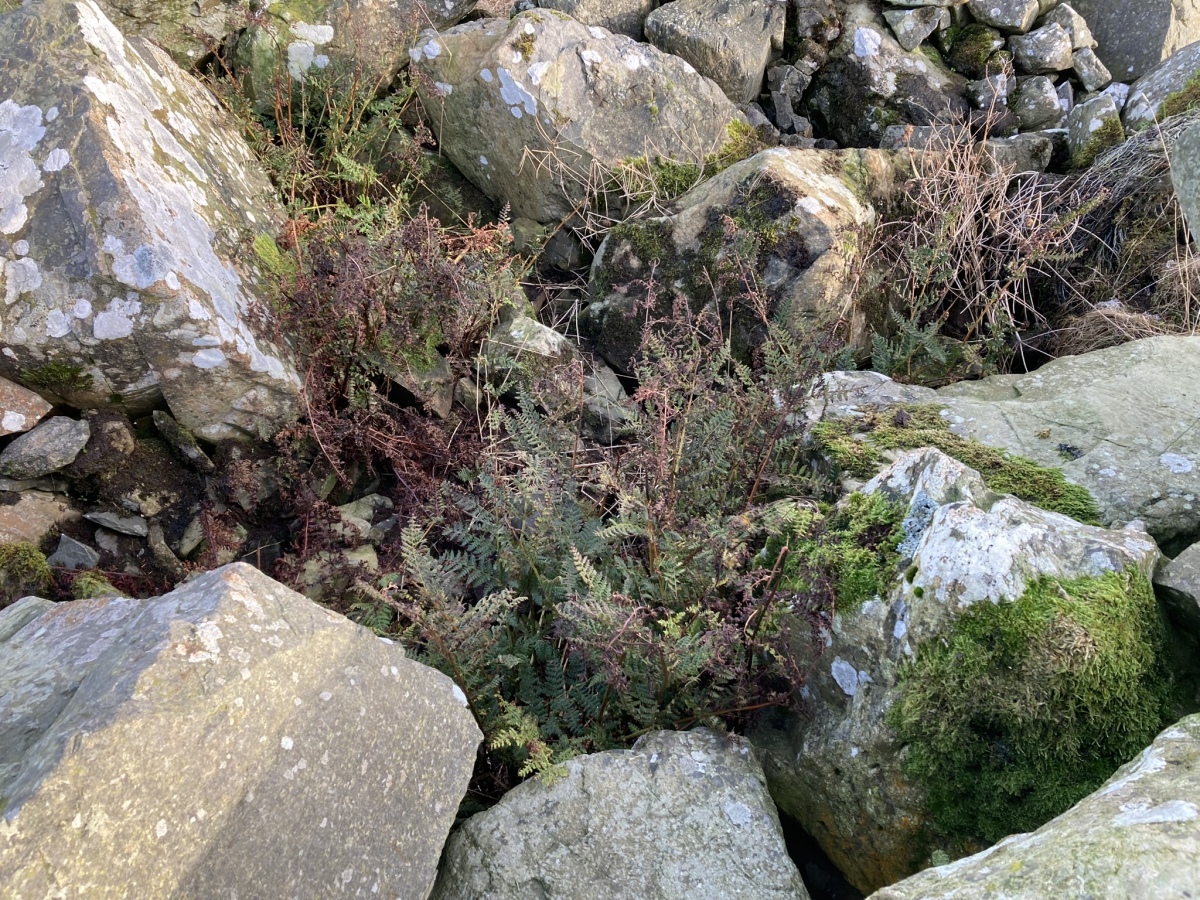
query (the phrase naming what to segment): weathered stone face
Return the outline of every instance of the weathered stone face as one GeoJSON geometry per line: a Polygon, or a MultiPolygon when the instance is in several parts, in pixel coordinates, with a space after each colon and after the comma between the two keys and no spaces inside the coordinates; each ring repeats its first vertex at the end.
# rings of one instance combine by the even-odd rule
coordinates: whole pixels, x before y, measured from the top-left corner
{"type": "Polygon", "coordinates": [[[41,396],[6,379],[0,377],[0,436],[23,432],[32,428],[53,408],[41,396]]]}
{"type": "Polygon", "coordinates": [[[1114,77],[1121,81],[1129,81],[1140,77],[1181,48],[1200,39],[1200,4],[1195,0],[1074,0],[1071,4],[1086,21],[1097,42],[1097,52],[1114,77]]]}
{"type": "Polygon", "coordinates": [[[7,173],[0,187],[0,371],[18,382],[24,379],[78,407],[116,405],[139,413],[164,398],[178,419],[203,438],[216,440],[274,431],[294,418],[300,385],[289,348],[275,341],[263,283],[250,248],[256,235],[273,232],[280,214],[269,184],[234,127],[201,84],[180,71],[162,51],[138,39],[126,41],[92,1],[45,0],[0,18],[0,55],[7,61],[0,75],[0,165],[7,173]]]}
{"type": "Polygon", "coordinates": [[[251,15],[251,0],[97,0],[99,6],[121,31],[128,36],[141,36],[166,50],[179,65],[186,68],[194,65],[221,45],[226,38],[245,26],[251,15]]]}
{"type": "Polygon", "coordinates": [[[1148,71],[1131,86],[1123,112],[1123,121],[1127,129],[1134,130],[1147,126],[1166,117],[1168,111],[1163,108],[1165,102],[1174,95],[1185,90],[1189,83],[1200,71],[1200,40],[1175,52],[1168,58],[1148,71]]]}
{"type": "Polygon", "coordinates": [[[467,785],[481,736],[460,692],[447,677],[405,658],[402,649],[287,589],[244,563],[210,572],[158,599],[105,598],[56,604],[30,621],[28,602],[0,613],[0,825],[0,879],[14,895],[42,897],[62,883],[96,896],[182,897],[277,896],[426,897],[433,883],[440,851],[467,785]],[[8,626],[11,617],[26,620],[19,630],[8,626]]]}
{"type": "Polygon", "coordinates": [[[643,24],[647,16],[659,5],[658,0],[538,0],[538,6],[544,9],[552,9],[565,13],[585,25],[600,27],[612,32],[625,35],[637,40],[643,40],[643,24]]]}

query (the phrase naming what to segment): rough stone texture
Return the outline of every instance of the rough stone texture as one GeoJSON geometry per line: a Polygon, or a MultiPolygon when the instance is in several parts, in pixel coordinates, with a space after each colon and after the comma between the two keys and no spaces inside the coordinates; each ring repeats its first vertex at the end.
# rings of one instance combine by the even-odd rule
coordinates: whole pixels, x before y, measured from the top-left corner
{"type": "Polygon", "coordinates": [[[41,396],[0,376],[0,437],[27,431],[35,426],[52,408],[41,396]]]}
{"type": "Polygon", "coordinates": [[[1173,146],[1170,159],[1172,183],[1194,241],[1200,242],[1200,123],[1190,127],[1179,136],[1173,146]]]}
{"type": "Polygon", "coordinates": [[[55,606],[54,602],[39,597],[29,596],[21,599],[0,611],[0,645],[7,641],[10,637],[30,622],[55,606]]]}
{"type": "Polygon", "coordinates": [[[967,8],[975,20],[1006,32],[1022,33],[1027,32],[1032,26],[1040,13],[1038,0],[967,0],[967,8]]]}
{"type": "Polygon", "coordinates": [[[47,563],[52,567],[62,568],[74,570],[84,570],[93,568],[99,564],[100,558],[99,553],[92,548],[66,535],[60,535],[58,545],[53,555],[47,558],[47,563]]]}
{"type": "Polygon", "coordinates": [[[1019,71],[1031,74],[1052,73],[1063,71],[1072,68],[1072,38],[1059,24],[1053,23],[1024,35],[1015,35],[1009,39],[1009,46],[1013,53],[1015,63],[1019,71]]]}
{"type": "Polygon", "coordinates": [[[655,732],[640,739],[633,749],[580,756],[565,763],[568,776],[550,785],[531,779],[511,791],[493,808],[470,819],[448,842],[443,868],[433,894],[434,900],[524,900],[534,897],[551,900],[622,897],[644,900],[708,900],[712,898],[777,898],[781,900],[807,900],[808,895],[785,849],[778,818],[752,750],[743,740],[700,729],[689,732],[655,732]]]}
{"type": "Polygon", "coordinates": [[[999,73],[980,80],[969,82],[966,89],[967,96],[974,107],[985,110],[994,109],[1001,111],[1007,106],[1009,94],[1016,84],[1015,79],[1004,73],[999,73]]]}
{"type": "Polygon", "coordinates": [[[127,515],[106,511],[85,513],[84,518],[103,527],[122,534],[138,537],[146,537],[148,533],[148,524],[146,519],[140,516],[127,515]]]}
{"type": "Polygon", "coordinates": [[[18,493],[0,492],[0,543],[24,542],[39,546],[52,528],[79,519],[79,512],[64,498],[56,494],[38,490],[25,490],[18,493]]]}
{"type": "Polygon", "coordinates": [[[1015,100],[1010,106],[1018,118],[1022,130],[1030,131],[1056,127],[1061,121],[1064,115],[1054,83],[1050,78],[1042,75],[1028,77],[1019,87],[1015,100]]]}
{"type": "Polygon", "coordinates": [[[907,451],[862,489],[864,493],[880,492],[907,507],[905,553],[916,571],[911,581],[900,575],[888,596],[866,602],[860,609],[839,614],[806,684],[812,711],[811,718],[794,715],[756,729],[749,737],[766,752],[764,765],[775,802],[804,826],[853,885],[868,892],[911,874],[913,863],[939,847],[926,845],[928,824],[923,791],[902,773],[902,750],[884,716],[896,698],[901,667],[925,645],[948,633],[958,615],[972,604],[1018,598],[1039,575],[1078,577],[1134,567],[1150,576],[1159,557],[1157,546],[1142,530],[1102,530],[1035,507],[1014,497],[991,494],[977,473],[936,450],[907,451]]]}
{"type": "Polygon", "coordinates": [[[0,879],[14,896],[46,897],[63,884],[86,896],[191,897],[343,896],[424,898],[432,885],[442,845],[470,776],[480,734],[457,688],[444,676],[404,658],[403,651],[279,585],[248,565],[236,564],[208,573],[154,601],[107,598],[58,604],[9,637],[0,653],[0,794],[6,812],[0,830],[0,879]]]}
{"type": "Polygon", "coordinates": [[[896,124],[929,125],[967,115],[969,106],[965,98],[965,80],[919,51],[905,52],[868,0],[850,0],[842,18],[842,35],[830,51],[830,61],[816,73],[807,98],[810,119],[826,134],[841,145],[851,147],[877,147],[886,126],[896,124]]]}
{"type": "Polygon", "coordinates": [[[17,479],[36,479],[60,470],[74,461],[86,445],[90,437],[90,428],[87,422],[63,416],[56,416],[45,421],[32,430],[14,439],[0,454],[0,474],[17,479]]]}
{"type": "Polygon", "coordinates": [[[268,310],[248,243],[256,234],[272,232],[278,210],[271,187],[230,119],[223,115],[206,89],[176,67],[164,52],[140,39],[126,40],[91,1],[43,0],[0,18],[0,169],[7,172],[0,191],[0,371],[16,381],[37,376],[46,390],[81,408],[113,404],[142,413],[164,398],[180,421],[211,441],[273,430],[294,419],[300,383],[287,350],[269,341],[268,310]]]}
{"type": "Polygon", "coordinates": [[[1042,25],[1057,24],[1067,32],[1071,39],[1073,50],[1094,49],[1097,44],[1084,17],[1079,14],[1071,5],[1063,3],[1056,6],[1040,20],[1042,25]]]}
{"type": "Polygon", "coordinates": [[[658,0],[538,0],[537,5],[542,8],[553,9],[563,12],[585,25],[600,27],[617,34],[622,34],[640,41],[644,36],[643,24],[647,16],[659,5],[658,0]]]}
{"type": "Polygon", "coordinates": [[[885,10],[883,15],[901,47],[906,51],[913,51],[935,31],[949,27],[950,16],[945,8],[931,6],[917,9],[885,10]]]}
{"type": "MultiPolygon", "coordinates": [[[[1123,112],[1123,120],[1127,130],[1133,130],[1149,125],[1163,117],[1160,108],[1164,101],[1171,95],[1181,90],[1200,70],[1200,40],[1181,49],[1153,68],[1131,85],[1129,94],[1123,112]]],[[[1117,77],[1121,77],[1119,69],[1106,61],[1107,66],[1117,77]]]]}
{"type": "Polygon", "coordinates": [[[764,73],[771,56],[783,50],[786,0],[674,0],[651,13],[644,22],[647,39],[662,50],[686,60],[699,72],[715,81],[735,104],[744,104],[756,100],[762,87],[764,73]]]}
{"type": "Polygon", "coordinates": [[[1128,81],[1139,78],[1182,47],[1200,39],[1200,2],[1193,0],[1076,0],[1071,4],[1086,20],[1097,42],[1097,50],[1101,58],[1119,80],[1128,81]]]}
{"type": "Polygon", "coordinates": [[[141,36],[167,50],[179,65],[189,67],[198,63],[228,37],[243,27],[251,12],[251,0],[98,0],[98,5],[118,28],[128,36],[141,36]]]}
{"type": "Polygon", "coordinates": [[[1054,150],[1054,142],[1044,134],[1028,133],[1004,138],[991,138],[983,143],[983,149],[987,156],[985,167],[988,171],[1002,170],[1013,174],[1027,172],[1045,172],[1051,163],[1054,150]]]}
{"type": "Polygon", "coordinates": [[[260,112],[274,113],[277,79],[284,72],[297,86],[316,73],[330,72],[338,83],[357,83],[359,91],[384,90],[407,60],[407,50],[418,33],[425,28],[441,29],[461,21],[475,7],[475,0],[276,0],[264,5],[255,22],[240,35],[233,57],[246,91],[260,112]]]}
{"type": "MultiPolygon", "coordinates": [[[[651,260],[638,256],[642,237],[656,242],[660,278],[675,279],[714,266],[703,250],[721,224],[722,214],[759,220],[778,237],[774,249],[761,255],[759,276],[777,310],[786,309],[786,321],[794,327],[843,311],[847,256],[855,248],[846,239],[849,230],[874,218],[869,191],[886,192],[907,156],[880,151],[826,151],[772,148],[740,162],[692,189],[677,201],[678,212],[672,218],[647,220],[608,234],[593,262],[589,290],[591,301],[582,319],[598,350],[617,371],[628,373],[639,345],[642,320],[633,313],[646,296],[645,280],[651,260]]],[[[746,352],[759,340],[756,317],[735,318],[732,336],[735,352],[746,352]]],[[[673,297],[663,290],[651,315],[669,319],[673,297]]],[[[703,281],[691,297],[687,283],[674,286],[698,308],[706,301],[703,281]]]]}
{"type": "Polygon", "coordinates": [[[1196,636],[1200,638],[1200,542],[1188,548],[1159,570],[1154,580],[1158,595],[1179,622],[1196,636]]]}
{"type": "MultiPolygon", "coordinates": [[[[1111,74],[1092,49],[1085,49],[1074,51],[1072,58],[1072,67],[1075,74],[1086,91],[1099,91],[1111,82],[1111,74]]],[[[1109,98],[1114,100],[1115,107],[1115,98],[1109,98]]]]}
{"type": "Polygon", "coordinates": [[[923,872],[871,895],[870,900],[1038,900],[1053,897],[1094,897],[1109,900],[1153,900],[1194,897],[1200,875],[1200,716],[1192,715],[1163,731],[1141,755],[1118,770],[1105,785],[1057,818],[1031,833],[1012,836],[976,855],[923,872]]]}
{"type": "Polygon", "coordinates": [[[594,163],[611,166],[625,159],[647,154],[697,160],[719,148],[727,139],[727,127],[738,112],[716,84],[700,75],[686,62],[649,46],[570,19],[534,11],[506,20],[489,19],[461,25],[441,34],[425,31],[411,52],[417,87],[443,151],[466,177],[493,199],[510,203],[514,216],[555,223],[573,214],[586,195],[586,178],[594,163]]]}
{"type": "Polygon", "coordinates": [[[1120,115],[1111,97],[1100,94],[1075,107],[1067,117],[1067,140],[1072,159],[1081,160],[1091,157],[1123,141],[1123,132],[1120,128],[1120,115]],[[1110,132],[1101,132],[1106,125],[1115,126],[1116,130],[1115,140],[1109,137],[1110,132]]]}
{"type": "Polygon", "coordinates": [[[809,415],[856,415],[855,407],[911,402],[944,404],[952,431],[1063,471],[1068,480],[1088,488],[1097,500],[1104,524],[1121,525],[1138,519],[1162,543],[1200,534],[1200,400],[1200,337],[1159,336],[1054,361],[1029,374],[996,376],[934,390],[911,386],[901,386],[876,373],[834,373],[824,377],[821,397],[813,402],[809,415]],[[1060,445],[1079,453],[1060,451],[1060,445]]]}

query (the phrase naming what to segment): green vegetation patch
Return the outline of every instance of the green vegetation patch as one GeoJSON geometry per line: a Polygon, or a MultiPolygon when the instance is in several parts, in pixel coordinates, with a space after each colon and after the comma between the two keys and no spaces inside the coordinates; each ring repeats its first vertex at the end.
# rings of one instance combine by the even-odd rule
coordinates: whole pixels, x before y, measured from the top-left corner
{"type": "Polygon", "coordinates": [[[1091,166],[1097,156],[1109,149],[1123,143],[1125,139],[1125,133],[1124,128],[1119,118],[1114,117],[1105,120],[1101,126],[1093,133],[1087,144],[1074,154],[1072,158],[1072,167],[1078,170],[1085,169],[1091,166]]]}
{"type": "Polygon", "coordinates": [[[1042,466],[1033,461],[952,433],[941,415],[942,406],[936,404],[903,405],[869,413],[863,418],[821,421],[812,428],[811,434],[820,449],[842,473],[861,478],[873,477],[883,465],[882,450],[907,450],[930,447],[940,450],[979,472],[987,486],[998,493],[1010,494],[1046,510],[1063,514],[1090,525],[1098,522],[1099,512],[1094,499],[1086,488],[1067,482],[1060,470],[1042,466]]]}
{"type": "Polygon", "coordinates": [[[1012,833],[1032,831],[1097,789],[1121,765],[1136,755],[1169,720],[1170,677],[1164,664],[1167,631],[1148,579],[1136,570],[1070,580],[1044,579],[1034,583],[1015,601],[977,603],[959,617],[947,638],[924,645],[900,677],[900,700],[889,710],[889,722],[908,749],[905,773],[925,787],[934,824],[950,836],[992,842],[1012,833]]]}
{"type": "Polygon", "coordinates": [[[1187,80],[1181,89],[1168,95],[1158,107],[1157,118],[1160,122],[1168,117],[1191,111],[1200,107],[1200,70],[1187,80]]]}
{"type": "Polygon", "coordinates": [[[0,609],[24,596],[49,593],[53,586],[53,578],[45,556],[32,544],[25,542],[15,542],[0,545],[0,609]]]}
{"type": "Polygon", "coordinates": [[[61,362],[48,362],[21,372],[21,381],[30,388],[50,390],[59,393],[92,389],[92,379],[78,365],[61,362]]]}
{"type": "Polygon", "coordinates": [[[102,576],[93,572],[83,572],[74,578],[71,584],[71,593],[75,600],[91,599],[101,597],[124,597],[124,593],[118,589],[102,576]]]}

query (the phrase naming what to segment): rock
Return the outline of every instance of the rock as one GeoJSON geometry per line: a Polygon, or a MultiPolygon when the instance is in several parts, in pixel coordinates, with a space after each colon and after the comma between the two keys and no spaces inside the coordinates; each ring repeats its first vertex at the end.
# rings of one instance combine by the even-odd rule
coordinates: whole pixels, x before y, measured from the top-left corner
{"type": "Polygon", "coordinates": [[[0,376],[0,437],[27,431],[35,426],[52,408],[41,396],[0,376]]]}
{"type": "Polygon", "coordinates": [[[548,784],[533,778],[507,793],[496,806],[469,819],[450,839],[432,900],[521,900],[534,896],[550,900],[573,900],[590,897],[680,898],[743,897],[807,900],[808,894],[786,851],[777,815],[766,791],[762,770],[745,741],[699,729],[689,732],[655,732],[642,737],[633,748],[580,756],[565,762],[566,777],[548,784]]]}
{"type": "Polygon", "coordinates": [[[876,147],[887,125],[898,124],[929,125],[967,115],[968,105],[964,97],[965,81],[919,51],[908,53],[900,46],[868,0],[850,0],[843,17],[841,38],[831,47],[829,62],[815,74],[807,98],[809,117],[820,132],[846,147],[876,147]]]}
{"type": "Polygon", "coordinates": [[[1042,25],[1057,24],[1070,36],[1073,50],[1094,49],[1097,44],[1084,17],[1068,4],[1064,3],[1056,6],[1040,20],[1042,25]]]}
{"type": "Polygon", "coordinates": [[[760,92],[766,67],[772,55],[782,52],[786,6],[785,0],[675,0],[654,10],[645,20],[646,37],[651,44],[688,62],[701,74],[715,81],[734,103],[741,104],[755,100],[760,92]]]}
{"type": "Polygon", "coordinates": [[[974,23],[966,26],[955,32],[946,32],[954,35],[948,47],[946,58],[951,68],[969,78],[982,79],[994,74],[1008,74],[997,72],[995,64],[996,52],[1004,47],[1005,41],[998,31],[985,25],[974,23]]]}
{"type": "Polygon", "coordinates": [[[1056,92],[1059,99],[1059,106],[1062,113],[1067,116],[1075,106],[1074,86],[1070,80],[1063,80],[1057,87],[1056,92]]]}
{"type": "Polygon", "coordinates": [[[573,215],[587,196],[587,175],[593,164],[611,167],[628,158],[644,155],[649,147],[662,156],[697,161],[728,140],[727,128],[738,113],[716,84],[699,75],[687,62],[627,38],[583,25],[568,18],[526,12],[509,21],[492,19],[463,24],[439,35],[425,31],[411,54],[419,92],[443,151],[466,176],[492,198],[510,203],[514,215],[554,224],[573,215]],[[528,153],[545,164],[530,166],[528,153]]]}
{"type": "Polygon", "coordinates": [[[1097,51],[1107,67],[1122,81],[1134,80],[1144,75],[1165,59],[1187,45],[1200,39],[1200,9],[1194,2],[1175,0],[1140,0],[1136,4],[1124,0],[1073,0],[1072,5],[1086,20],[1098,43],[1097,51]]]}
{"type": "Polygon", "coordinates": [[[66,535],[60,535],[58,546],[54,554],[47,558],[47,563],[52,567],[74,570],[83,570],[95,568],[99,564],[100,554],[92,548],[66,535]]]}
{"type": "Polygon", "coordinates": [[[1130,86],[1122,83],[1111,83],[1101,92],[1111,97],[1119,110],[1123,111],[1129,96],[1130,90],[1130,86]]]}
{"type": "Polygon", "coordinates": [[[1014,174],[1029,172],[1046,172],[1053,157],[1054,145],[1052,140],[1044,134],[1028,133],[1002,138],[991,138],[983,143],[983,149],[989,159],[985,168],[990,172],[1001,170],[1014,174]]]}
{"type": "Polygon", "coordinates": [[[1200,542],[1187,549],[1159,570],[1154,579],[1155,586],[1166,607],[1180,624],[1194,635],[1200,638],[1200,542]]]}
{"type": "Polygon", "coordinates": [[[975,20],[983,24],[994,27],[1004,32],[1023,34],[1031,28],[1040,13],[1038,0],[967,0],[967,8],[975,20]]]}
{"type": "Polygon", "coordinates": [[[1002,73],[967,83],[966,94],[972,105],[978,109],[1003,111],[1007,106],[1010,91],[1015,85],[1015,80],[1002,73]]]}
{"type": "Polygon", "coordinates": [[[19,600],[0,611],[0,644],[6,642],[14,634],[27,624],[53,608],[55,604],[51,601],[34,596],[29,596],[19,600]]]}
{"type": "Polygon", "coordinates": [[[142,37],[166,50],[180,66],[188,68],[198,65],[229,37],[245,26],[245,20],[251,15],[250,4],[244,0],[126,0],[98,0],[98,4],[109,19],[126,35],[142,37]]]}
{"type": "Polygon", "coordinates": [[[289,350],[268,337],[274,333],[265,286],[248,245],[255,235],[269,235],[281,214],[270,185],[232,121],[199,82],[179,70],[163,51],[137,38],[127,42],[91,1],[44,0],[0,17],[0,98],[0,168],[8,173],[0,201],[1,373],[82,408],[112,405],[143,414],[164,399],[180,422],[210,441],[273,432],[296,416],[300,385],[289,350]]]}
{"type": "Polygon", "coordinates": [[[1083,49],[1074,51],[1072,59],[1072,68],[1086,91],[1099,91],[1111,82],[1111,75],[1092,49],[1083,49]]]}
{"type": "Polygon", "coordinates": [[[658,0],[537,0],[537,5],[542,8],[553,9],[563,12],[585,25],[599,27],[614,33],[625,35],[640,42],[644,37],[643,24],[650,13],[659,5],[658,0]]]}
{"type": "Polygon", "coordinates": [[[1200,123],[1188,128],[1176,139],[1170,157],[1170,168],[1172,184],[1194,241],[1200,242],[1200,123]]]}
{"type": "MultiPolygon", "coordinates": [[[[1183,93],[1200,71],[1200,40],[1172,54],[1169,58],[1153,68],[1131,85],[1129,95],[1123,111],[1123,123],[1128,130],[1136,130],[1166,118],[1172,112],[1171,105],[1187,105],[1183,93]],[[1185,101],[1179,104],[1169,102],[1177,99],[1185,101]]],[[[1120,69],[1108,64],[1109,70],[1119,74],[1120,69]]]]}
{"type": "Polygon", "coordinates": [[[108,529],[125,535],[139,537],[146,537],[148,533],[148,522],[140,516],[128,516],[113,512],[98,511],[83,514],[85,519],[108,529]]]}
{"type": "Polygon", "coordinates": [[[99,896],[308,896],[322,894],[424,898],[433,884],[438,857],[471,773],[480,736],[460,690],[443,675],[405,658],[401,648],[286,589],[247,565],[235,564],[200,576],[163,597],[147,601],[109,598],[59,604],[7,639],[0,657],[0,792],[6,799],[6,838],[0,846],[0,877],[17,895],[42,896],[55,884],[86,885],[99,896]],[[80,828],[63,827],[78,815],[80,828]]]}
{"type": "MultiPolygon", "coordinates": [[[[723,321],[730,310],[724,308],[729,297],[715,297],[706,273],[714,273],[736,248],[726,248],[724,216],[751,234],[766,233],[773,235],[745,264],[753,267],[776,315],[796,329],[841,313],[848,257],[854,247],[843,240],[846,233],[874,217],[868,190],[886,191],[896,177],[897,156],[881,151],[825,151],[772,148],[736,164],[679,198],[675,216],[621,224],[608,233],[593,262],[589,287],[590,302],[580,319],[600,354],[620,373],[631,374],[646,314],[659,321],[671,319],[675,293],[686,297],[694,311],[719,300],[723,321]],[[659,261],[652,278],[657,287],[652,310],[645,311],[652,261],[659,261]]],[[[745,356],[762,340],[761,323],[754,311],[735,307],[731,339],[735,353],[745,356]]]]}
{"type": "MultiPolygon", "coordinates": [[[[1027,588],[1047,577],[1067,579],[1133,570],[1148,578],[1160,556],[1154,542],[1139,529],[1105,531],[988,491],[978,473],[936,450],[906,451],[861,490],[899,503],[904,515],[901,570],[894,571],[890,591],[856,608],[841,606],[825,636],[826,648],[812,665],[806,686],[811,716],[791,714],[757,728],[748,736],[764,753],[764,766],[773,797],[781,810],[795,817],[854,886],[868,892],[912,873],[929,850],[955,851],[957,844],[938,833],[924,788],[906,773],[906,750],[899,740],[888,711],[908,696],[907,667],[961,633],[957,625],[976,605],[1004,607],[1025,596],[1027,588]]],[[[997,672],[993,683],[998,694],[1014,689],[1003,679],[1037,680],[1028,687],[1037,697],[1053,691],[1063,673],[1086,667],[1091,657],[1063,657],[1060,670],[1008,662],[1017,669],[997,672]]],[[[1142,640],[1139,627],[1132,622],[1127,641],[1142,640]]],[[[1057,640],[1051,633],[1040,633],[1027,641],[1057,640]]],[[[989,739],[1004,741],[1011,737],[1003,731],[989,739]]]]}
{"type": "Polygon", "coordinates": [[[1124,131],[1121,125],[1120,115],[1113,100],[1105,95],[1098,95],[1073,108],[1067,119],[1068,141],[1073,167],[1079,169],[1088,167],[1100,153],[1124,142],[1124,131]]]}
{"type": "Polygon", "coordinates": [[[1117,526],[1139,520],[1161,544],[1200,535],[1200,509],[1193,501],[1200,492],[1200,435],[1196,431],[1196,396],[1200,383],[1200,337],[1158,336],[1077,356],[1059,358],[1030,374],[993,376],[936,390],[896,384],[876,373],[837,373],[824,377],[820,411],[833,416],[854,415],[853,407],[902,403],[942,403],[952,431],[1062,471],[1069,481],[1086,487],[1097,500],[1102,523],[1117,526]]]}
{"type": "Polygon", "coordinates": [[[776,66],[767,71],[767,88],[770,95],[766,106],[771,120],[781,133],[811,137],[811,123],[800,112],[803,95],[811,82],[811,78],[793,66],[776,66]]]}
{"type": "Polygon", "coordinates": [[[1067,70],[1072,68],[1072,38],[1058,23],[1053,23],[1023,35],[1015,35],[1009,39],[1009,46],[1013,53],[1015,64],[1019,70],[1031,74],[1054,73],[1067,70]]]}
{"type": "Polygon", "coordinates": [[[69,501],[59,495],[38,490],[27,490],[16,493],[0,492],[0,544],[22,542],[38,546],[54,528],[79,519],[79,513],[69,501]]]}
{"type": "Polygon", "coordinates": [[[197,471],[203,474],[212,474],[216,472],[216,466],[200,446],[194,436],[168,413],[162,410],[153,410],[152,419],[158,432],[173,449],[179,457],[187,462],[197,471]]]}
{"type": "Polygon", "coordinates": [[[1062,120],[1064,114],[1060,105],[1058,93],[1052,80],[1045,76],[1039,75],[1027,78],[1020,86],[1015,101],[1011,105],[1013,112],[1017,115],[1022,131],[1032,131],[1057,127],[1062,120]]]}
{"type": "Polygon", "coordinates": [[[936,31],[949,27],[950,15],[944,7],[929,6],[915,9],[885,10],[883,15],[901,47],[906,51],[914,50],[936,31]]]}
{"type": "Polygon", "coordinates": [[[1093,895],[1112,900],[1135,900],[1189,896],[1200,882],[1200,813],[1196,801],[1200,794],[1200,716],[1192,715],[1163,731],[1144,752],[1117,771],[1105,785],[1069,810],[1032,833],[1015,835],[976,855],[923,872],[871,895],[870,900],[923,900],[934,897],[974,900],[989,898],[1037,898],[1093,895]]]}
{"type": "Polygon", "coordinates": [[[0,454],[0,474],[19,479],[38,478],[60,470],[75,460],[90,439],[90,428],[86,421],[76,420],[63,416],[57,416],[43,422],[34,429],[14,439],[0,454]]]}
{"type": "Polygon", "coordinates": [[[274,0],[264,6],[239,38],[234,51],[234,63],[246,91],[259,113],[275,114],[277,83],[284,74],[295,87],[320,74],[333,75],[333,87],[356,85],[356,89],[371,94],[384,91],[407,61],[407,51],[420,30],[427,27],[441,29],[460,22],[475,7],[475,0],[274,0]]]}

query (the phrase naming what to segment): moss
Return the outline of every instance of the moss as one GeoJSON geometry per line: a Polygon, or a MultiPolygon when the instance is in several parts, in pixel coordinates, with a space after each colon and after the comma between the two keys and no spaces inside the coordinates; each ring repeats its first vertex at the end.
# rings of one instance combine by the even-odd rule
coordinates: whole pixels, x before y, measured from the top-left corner
{"type": "Polygon", "coordinates": [[[27,595],[48,593],[53,587],[53,578],[45,556],[32,544],[25,542],[15,542],[0,545],[0,609],[27,595]]]}
{"type": "Polygon", "coordinates": [[[1200,72],[1197,72],[1188,79],[1180,90],[1169,94],[1160,105],[1157,112],[1157,118],[1160,122],[1168,117],[1190,111],[1200,107],[1200,72]]]}
{"type": "Polygon", "coordinates": [[[1087,144],[1075,153],[1072,157],[1071,164],[1074,169],[1081,170],[1090,167],[1096,158],[1105,151],[1124,142],[1125,136],[1123,125],[1118,117],[1107,118],[1100,127],[1093,133],[1087,144]]]}
{"type": "Polygon", "coordinates": [[[970,78],[979,79],[986,77],[988,70],[988,62],[994,52],[1003,45],[998,32],[987,26],[976,23],[961,28],[955,36],[947,55],[947,61],[953,69],[970,78]]]}
{"type": "Polygon", "coordinates": [[[263,233],[256,236],[253,242],[253,249],[260,262],[269,273],[279,280],[296,274],[297,266],[296,261],[279,249],[274,239],[271,235],[263,233]]]}
{"type": "Polygon", "coordinates": [[[987,486],[998,493],[1012,494],[1043,509],[1067,515],[1086,523],[1097,524],[1099,513],[1094,499],[1084,487],[1068,483],[1060,471],[952,433],[937,403],[900,406],[870,413],[859,419],[826,420],[815,425],[811,433],[819,448],[842,473],[861,478],[873,477],[883,463],[882,450],[906,450],[928,447],[936,448],[979,472],[987,486]]]}
{"type": "Polygon", "coordinates": [[[108,580],[101,576],[91,572],[84,572],[75,577],[71,584],[71,594],[77,600],[90,599],[100,597],[121,597],[125,595],[111,584],[108,580]]]}
{"type": "Polygon", "coordinates": [[[532,59],[535,42],[535,35],[527,32],[522,32],[513,41],[513,47],[522,57],[526,61],[532,59]]]}
{"type": "Polygon", "coordinates": [[[945,639],[926,643],[900,674],[899,699],[888,713],[888,723],[908,748],[904,771],[926,789],[933,823],[949,836],[993,842],[1008,834],[1033,830],[1098,788],[1116,768],[1137,754],[1168,723],[1171,680],[1163,661],[1167,631],[1147,577],[1131,570],[1070,580],[1045,579],[1032,583],[1017,600],[975,604],[959,616],[945,639]]]}
{"type": "Polygon", "coordinates": [[[30,388],[50,390],[59,393],[88,390],[92,388],[92,380],[79,365],[61,362],[48,362],[21,372],[21,381],[30,388]]]}

